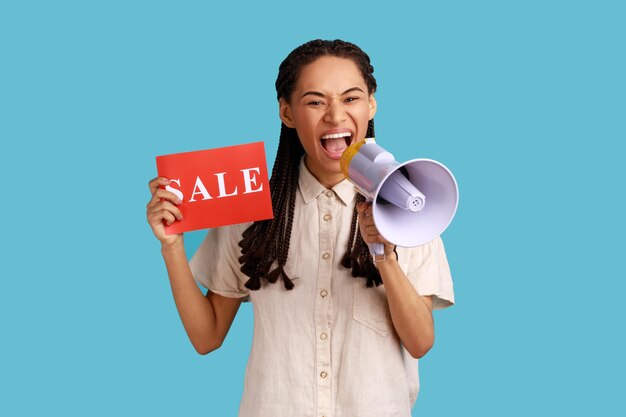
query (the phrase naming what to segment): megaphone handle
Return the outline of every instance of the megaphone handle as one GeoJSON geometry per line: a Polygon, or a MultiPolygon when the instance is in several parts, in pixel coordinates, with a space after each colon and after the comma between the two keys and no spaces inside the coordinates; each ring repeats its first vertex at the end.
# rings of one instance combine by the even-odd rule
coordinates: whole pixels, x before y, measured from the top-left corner
{"type": "Polygon", "coordinates": [[[368,245],[370,252],[373,255],[384,255],[384,245],[381,243],[369,243],[366,245],[368,245]]]}
{"type": "MultiPolygon", "coordinates": [[[[384,245],[381,243],[367,243],[369,249],[371,254],[374,255],[384,255],[384,245]]],[[[371,204],[372,203],[372,199],[366,195],[365,196],[366,202],[370,203],[371,204]]]]}

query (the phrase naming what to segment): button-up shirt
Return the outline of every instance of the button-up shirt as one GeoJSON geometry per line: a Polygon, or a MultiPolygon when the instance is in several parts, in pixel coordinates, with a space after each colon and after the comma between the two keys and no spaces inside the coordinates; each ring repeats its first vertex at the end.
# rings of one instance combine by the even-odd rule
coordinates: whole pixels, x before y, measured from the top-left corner
{"type": "MultiPolygon", "coordinates": [[[[226,297],[237,297],[253,303],[254,319],[254,336],[246,373],[239,415],[248,417],[409,417],[419,389],[417,362],[404,348],[392,324],[384,286],[367,288],[364,279],[351,277],[351,270],[341,267],[340,262],[346,250],[356,196],[355,187],[346,180],[328,190],[318,182],[301,162],[291,240],[285,271],[295,284],[293,290],[286,290],[280,279],[273,285],[262,279],[262,289],[250,292],[243,284],[250,278],[241,272],[239,263],[241,234],[251,223],[211,229],[190,263],[195,279],[211,291],[226,297]]],[[[442,241],[438,238],[427,244],[414,248],[397,248],[399,264],[418,294],[433,296],[433,309],[446,307],[454,303],[453,285],[442,241]]]]}

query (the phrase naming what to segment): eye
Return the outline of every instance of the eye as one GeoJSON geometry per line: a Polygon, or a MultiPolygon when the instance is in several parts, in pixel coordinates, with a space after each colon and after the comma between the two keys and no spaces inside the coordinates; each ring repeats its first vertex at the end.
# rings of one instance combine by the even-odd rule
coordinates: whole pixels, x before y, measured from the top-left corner
{"type": "Polygon", "coordinates": [[[315,107],[320,106],[324,103],[323,102],[318,100],[314,100],[316,101],[311,101],[307,103],[307,105],[315,107]]]}
{"type": "Polygon", "coordinates": [[[345,99],[345,102],[348,103],[354,102],[360,99],[358,98],[360,97],[349,97],[345,99]]]}

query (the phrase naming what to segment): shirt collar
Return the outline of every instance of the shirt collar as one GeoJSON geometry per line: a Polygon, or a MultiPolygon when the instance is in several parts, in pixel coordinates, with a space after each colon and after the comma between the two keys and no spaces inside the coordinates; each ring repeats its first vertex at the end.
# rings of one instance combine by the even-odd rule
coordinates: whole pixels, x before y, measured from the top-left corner
{"type": "MultiPolygon", "coordinates": [[[[321,185],[305,165],[303,156],[300,163],[299,174],[299,189],[305,204],[308,204],[316,198],[320,194],[328,190],[322,184],[321,185]]],[[[332,189],[342,203],[347,206],[354,200],[357,192],[354,186],[346,179],[335,185],[332,189]]]]}

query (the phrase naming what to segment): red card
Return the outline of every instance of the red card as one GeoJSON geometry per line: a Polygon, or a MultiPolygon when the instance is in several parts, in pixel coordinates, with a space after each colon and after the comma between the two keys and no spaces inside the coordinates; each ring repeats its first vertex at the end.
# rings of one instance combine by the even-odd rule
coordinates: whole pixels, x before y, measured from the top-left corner
{"type": "Polygon", "coordinates": [[[263,141],[247,144],[200,151],[175,154],[156,157],[158,175],[171,180],[166,189],[176,194],[183,202],[178,206],[184,219],[164,228],[169,234],[259,220],[271,219],[273,215],[263,141]]]}

